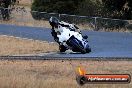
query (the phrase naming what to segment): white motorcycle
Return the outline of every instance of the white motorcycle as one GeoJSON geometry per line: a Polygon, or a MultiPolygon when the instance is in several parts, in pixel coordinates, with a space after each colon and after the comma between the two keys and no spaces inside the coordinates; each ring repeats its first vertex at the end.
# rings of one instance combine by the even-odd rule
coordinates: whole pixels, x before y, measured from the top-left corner
{"type": "Polygon", "coordinates": [[[79,29],[76,25],[67,23],[62,21],[60,21],[55,17],[51,17],[49,21],[49,22],[52,27],[51,31],[52,29],[52,32],[51,33],[54,38],[55,41],[59,44],[59,48],[60,52],[64,52],[69,49],[73,51],[74,52],[88,53],[91,52],[91,48],[89,47],[87,39],[89,37],[85,36],[82,36],[81,32],[76,30],[80,30],[79,29]]]}

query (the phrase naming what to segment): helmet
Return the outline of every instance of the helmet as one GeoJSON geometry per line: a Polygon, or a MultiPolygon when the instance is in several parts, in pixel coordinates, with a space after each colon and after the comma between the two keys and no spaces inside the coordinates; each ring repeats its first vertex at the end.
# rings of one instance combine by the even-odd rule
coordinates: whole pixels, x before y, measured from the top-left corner
{"type": "Polygon", "coordinates": [[[52,27],[56,27],[57,29],[59,22],[59,20],[55,17],[51,17],[49,20],[49,22],[52,27]]]}

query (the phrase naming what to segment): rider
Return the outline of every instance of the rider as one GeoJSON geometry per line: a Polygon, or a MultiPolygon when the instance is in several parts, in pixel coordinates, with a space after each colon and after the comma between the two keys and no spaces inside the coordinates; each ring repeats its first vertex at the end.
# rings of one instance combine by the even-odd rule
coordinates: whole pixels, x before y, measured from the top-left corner
{"type": "Polygon", "coordinates": [[[63,21],[59,21],[56,17],[51,17],[49,21],[49,22],[52,27],[52,32],[51,33],[54,38],[55,41],[59,43],[59,38],[56,36],[60,34],[60,31],[63,31],[58,29],[58,25],[61,25],[63,27],[67,27],[67,28],[71,30],[69,31],[75,31],[76,29],[80,29],[79,28],[72,24],[67,23],[63,21]]]}
{"type": "MultiPolygon", "coordinates": [[[[59,21],[56,17],[51,17],[49,21],[49,22],[52,27],[52,29],[53,29],[51,33],[54,38],[55,41],[59,43],[59,38],[56,36],[60,34],[60,31],[63,31],[58,29],[59,25],[61,25],[63,27],[67,27],[67,29],[69,29],[71,31],[77,31],[78,33],[82,33],[81,32],[77,26],[76,25],[67,23],[63,21],[59,21]],[[77,29],[79,30],[76,30],[77,29]]],[[[83,36],[83,38],[87,39],[87,36],[83,36]]]]}

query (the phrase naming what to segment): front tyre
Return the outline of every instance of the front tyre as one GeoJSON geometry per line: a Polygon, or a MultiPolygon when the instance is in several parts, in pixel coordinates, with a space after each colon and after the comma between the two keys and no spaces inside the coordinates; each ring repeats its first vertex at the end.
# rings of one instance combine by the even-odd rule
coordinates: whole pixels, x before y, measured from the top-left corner
{"type": "Polygon", "coordinates": [[[86,49],[85,47],[87,53],[90,53],[91,51],[91,49],[87,43],[86,49]]]}
{"type": "Polygon", "coordinates": [[[88,53],[90,53],[91,52],[91,48],[87,48],[86,51],[88,53]]]}

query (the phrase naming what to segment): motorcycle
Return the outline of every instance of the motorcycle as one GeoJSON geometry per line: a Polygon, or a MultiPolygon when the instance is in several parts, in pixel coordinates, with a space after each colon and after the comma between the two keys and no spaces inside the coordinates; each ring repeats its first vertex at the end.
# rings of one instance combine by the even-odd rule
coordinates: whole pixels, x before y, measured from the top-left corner
{"type": "Polygon", "coordinates": [[[52,26],[51,33],[55,41],[59,44],[59,48],[60,52],[64,52],[69,49],[73,51],[74,52],[80,52],[84,54],[87,53],[91,52],[91,49],[88,44],[88,39],[87,41],[88,36],[82,36],[82,34],[77,26],[73,24],[71,24],[61,21],[55,17],[51,17],[49,20],[50,25],[52,26]]]}

